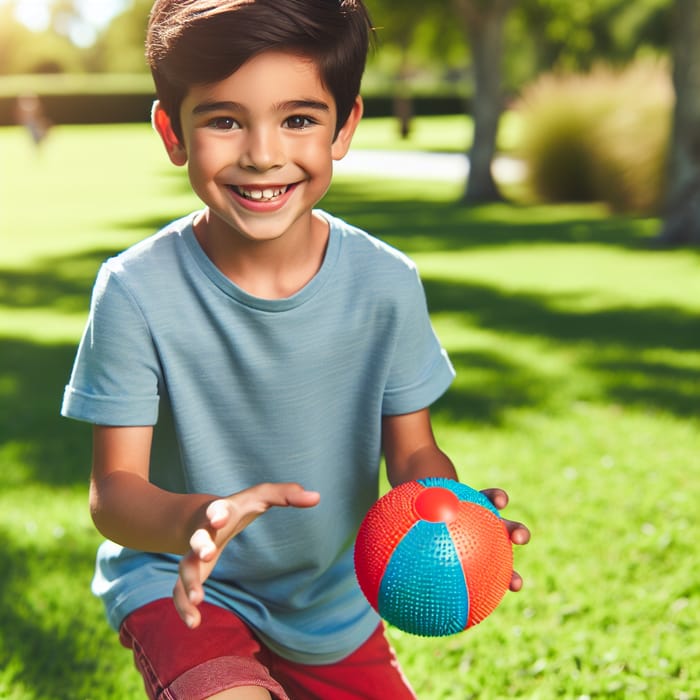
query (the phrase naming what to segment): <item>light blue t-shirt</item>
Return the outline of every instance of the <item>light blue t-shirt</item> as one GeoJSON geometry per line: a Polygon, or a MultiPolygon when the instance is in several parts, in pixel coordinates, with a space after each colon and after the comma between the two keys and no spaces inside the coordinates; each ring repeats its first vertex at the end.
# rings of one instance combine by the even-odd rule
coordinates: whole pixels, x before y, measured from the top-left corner
{"type": "MultiPolygon", "coordinates": [[[[231,541],[205,586],[208,601],[235,610],[278,654],[303,663],[331,663],[351,653],[369,637],[379,622],[355,582],[352,547],[361,519],[377,497],[381,442],[381,416],[413,412],[432,404],[450,385],[455,372],[433,331],[416,267],[403,254],[344,222],[319,211],[330,224],[330,235],[322,267],[303,289],[287,299],[266,300],[249,295],[224,276],[201,249],[192,229],[192,214],[103,264],[95,284],[90,314],[63,402],[62,415],[102,425],[155,426],[149,480],[166,490],[228,495],[263,481],[294,481],[321,493],[320,505],[309,509],[279,508],[270,510],[231,541]]],[[[127,614],[153,600],[170,596],[177,574],[178,556],[138,552],[107,541],[99,549],[93,591],[103,599],[110,622],[116,629],[127,614]]]]}

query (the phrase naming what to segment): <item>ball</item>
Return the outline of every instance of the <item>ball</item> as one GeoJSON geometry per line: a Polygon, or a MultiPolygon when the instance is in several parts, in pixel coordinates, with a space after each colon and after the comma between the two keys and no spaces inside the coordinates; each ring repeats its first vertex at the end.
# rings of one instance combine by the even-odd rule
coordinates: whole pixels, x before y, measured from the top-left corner
{"type": "Polygon", "coordinates": [[[384,620],[404,631],[416,635],[434,637],[456,634],[482,621],[498,606],[509,587],[513,568],[512,545],[506,527],[497,510],[485,495],[464,484],[446,478],[428,478],[402,484],[381,497],[367,513],[358,532],[354,552],[355,570],[360,587],[368,601],[384,620]]]}

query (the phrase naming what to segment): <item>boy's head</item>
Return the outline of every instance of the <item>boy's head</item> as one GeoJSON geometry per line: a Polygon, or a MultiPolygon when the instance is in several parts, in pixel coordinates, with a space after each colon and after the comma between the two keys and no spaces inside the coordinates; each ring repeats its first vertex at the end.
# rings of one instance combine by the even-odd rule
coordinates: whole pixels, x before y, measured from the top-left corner
{"type": "Polygon", "coordinates": [[[322,83],[335,99],[338,117],[337,130],[344,124],[358,95],[370,40],[371,26],[368,14],[361,0],[156,0],[151,12],[147,37],[146,52],[161,105],[170,118],[174,134],[181,140],[180,107],[191,86],[215,83],[225,79],[251,58],[269,50],[288,51],[312,59],[318,68],[322,83]]]}

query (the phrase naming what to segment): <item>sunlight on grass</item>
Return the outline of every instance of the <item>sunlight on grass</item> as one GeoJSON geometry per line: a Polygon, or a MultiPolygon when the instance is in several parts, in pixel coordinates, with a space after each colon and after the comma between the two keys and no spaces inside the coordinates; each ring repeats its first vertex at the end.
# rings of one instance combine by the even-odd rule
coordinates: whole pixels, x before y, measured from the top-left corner
{"type": "Polygon", "coordinates": [[[470,144],[473,134],[473,125],[466,115],[452,115],[436,118],[414,118],[408,138],[400,140],[397,119],[390,117],[384,117],[362,120],[353,139],[353,148],[362,149],[426,150],[465,153],[470,144]]]}
{"type": "MultiPolygon", "coordinates": [[[[400,139],[398,121],[393,117],[382,117],[362,120],[353,139],[353,148],[384,150],[421,150],[451,153],[464,153],[470,148],[473,137],[473,120],[466,115],[419,116],[413,119],[408,137],[404,139],[400,139]]],[[[499,153],[513,152],[519,143],[521,131],[521,118],[516,112],[505,112],[501,119],[497,144],[499,153]]]]}
{"type": "MultiPolygon", "coordinates": [[[[460,636],[428,640],[388,631],[420,700],[487,698],[642,698],[684,700],[700,697],[700,682],[693,666],[700,653],[696,504],[700,498],[699,367],[700,257],[695,250],[657,251],[649,244],[659,225],[657,221],[612,217],[600,206],[523,207],[505,204],[469,209],[456,204],[464,183],[440,183],[339,177],[322,205],[407,252],[419,265],[435,326],[459,373],[453,387],[433,408],[436,434],[466,482],[478,488],[500,484],[511,494],[507,516],[527,522],[534,534],[530,546],[515,551],[516,567],[526,580],[523,593],[509,594],[491,618],[460,636]]],[[[85,317],[94,275],[102,259],[155,231],[161,224],[199,206],[147,126],[57,128],[39,155],[19,129],[0,129],[0,152],[14,165],[12,177],[1,180],[4,219],[0,279],[0,455],[4,478],[0,501],[0,563],[5,574],[0,591],[0,697],[21,700],[142,698],[141,682],[89,589],[98,537],[91,524],[86,503],[90,454],[89,427],[58,418],[58,407],[85,317]]],[[[415,130],[415,142],[446,149],[469,134],[461,118],[441,132],[415,130]]],[[[377,122],[358,138],[359,145],[382,144],[393,124],[377,122]]]]}

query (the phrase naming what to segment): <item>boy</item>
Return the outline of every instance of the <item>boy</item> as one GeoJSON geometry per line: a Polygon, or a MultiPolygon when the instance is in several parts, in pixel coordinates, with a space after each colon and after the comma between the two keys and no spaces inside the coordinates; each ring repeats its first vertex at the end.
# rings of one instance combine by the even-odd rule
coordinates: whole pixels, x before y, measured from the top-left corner
{"type": "MultiPolygon", "coordinates": [[[[150,17],[147,50],[158,96],[152,119],[173,164],[188,167],[189,180],[205,207],[105,263],[96,280],[89,320],[64,399],[63,414],[95,424],[90,503],[94,522],[107,540],[100,548],[93,587],[125,646],[132,648],[150,698],[323,698],[413,698],[375,615],[362,596],[353,574],[352,547],[360,520],[377,497],[378,466],[383,452],[392,485],[427,476],[457,477],[454,466],[435,444],[427,408],[452,383],[453,371],[432,330],[416,268],[401,254],[328,214],[313,209],[331,184],[332,162],[345,156],[363,109],[359,91],[371,27],[361,0],[156,0],[150,17]]],[[[528,536],[526,528],[511,522],[512,540],[523,543],[528,536]]],[[[507,496],[495,489],[490,495],[503,507],[507,496]]],[[[522,582],[514,573],[512,589],[522,582]]]]}

